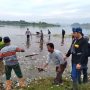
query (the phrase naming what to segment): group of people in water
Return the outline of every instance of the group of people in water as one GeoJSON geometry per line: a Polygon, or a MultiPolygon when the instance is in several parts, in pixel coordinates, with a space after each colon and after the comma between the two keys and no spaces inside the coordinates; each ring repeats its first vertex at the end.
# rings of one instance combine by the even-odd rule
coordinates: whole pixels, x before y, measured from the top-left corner
{"type": "MultiPolygon", "coordinates": [[[[62,76],[64,71],[67,66],[67,61],[68,63],[67,58],[71,55],[72,55],[71,62],[72,60],[71,64],[72,68],[71,74],[73,87],[72,90],[79,90],[77,85],[82,83],[81,79],[81,75],[83,72],[83,83],[87,83],[88,81],[88,76],[87,72],[88,66],[87,67],[88,63],[88,41],[85,37],[84,39],[84,34],[82,32],[82,28],[78,27],[79,28],[72,28],[72,33],[73,31],[72,36],[74,37],[72,41],[71,45],[68,51],[65,55],[59,50],[55,50],[54,45],[55,44],[51,42],[47,43],[47,49],[49,53],[48,52],[48,57],[46,62],[44,66],[40,69],[44,69],[43,70],[49,65],[50,61],[53,61],[56,67],[56,76],[53,82],[53,84],[59,85],[63,83],[62,76]]],[[[11,75],[12,69],[13,69],[18,78],[19,84],[20,87],[24,87],[26,86],[25,84],[25,80],[23,79],[23,75],[21,71],[19,63],[17,57],[16,52],[24,52],[25,50],[16,46],[12,45],[11,44],[11,39],[8,37],[4,37],[2,41],[2,37],[0,37],[0,64],[3,61],[5,61],[5,67],[3,67],[2,70],[5,68],[6,81],[6,89],[4,90],[12,90],[12,84],[11,75]]],[[[27,29],[26,33],[27,37],[27,41],[28,41],[30,37],[30,35],[32,39],[32,35],[28,28],[27,29]]],[[[64,40],[65,30],[62,30],[62,42],[60,43],[64,44],[64,40]]],[[[43,33],[41,29],[40,36],[41,34],[40,38],[40,42],[44,41],[43,40],[43,33]]],[[[51,33],[49,29],[48,32],[49,39],[50,41],[50,37],[51,33]]]]}
{"type": "MultiPolygon", "coordinates": [[[[43,31],[41,29],[40,32],[36,32],[36,36],[40,38],[39,40],[40,44],[40,45],[39,48],[40,46],[40,51],[44,50],[43,49],[44,37],[43,31]]],[[[27,38],[27,40],[26,43],[28,49],[30,45],[30,40],[32,40],[32,35],[28,27],[27,30],[25,33],[25,34],[27,38]]],[[[51,37],[51,32],[48,28],[48,41],[50,41],[51,37]]]]}

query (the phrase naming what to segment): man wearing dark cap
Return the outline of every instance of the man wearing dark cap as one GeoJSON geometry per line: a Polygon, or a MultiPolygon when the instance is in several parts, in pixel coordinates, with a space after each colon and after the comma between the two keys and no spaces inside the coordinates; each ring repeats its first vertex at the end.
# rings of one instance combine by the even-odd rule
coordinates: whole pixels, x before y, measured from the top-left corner
{"type": "Polygon", "coordinates": [[[78,84],[82,83],[81,82],[81,69],[87,55],[88,49],[87,51],[88,43],[83,37],[82,34],[82,29],[80,28],[74,28],[73,31],[73,35],[75,39],[73,40],[70,48],[66,55],[65,59],[71,55],[72,53],[72,70],[71,74],[73,82],[73,90],[78,90],[78,84]]]}
{"type": "Polygon", "coordinates": [[[10,79],[11,79],[11,74],[12,68],[19,79],[19,86],[24,87],[25,86],[23,77],[20,67],[16,54],[16,52],[24,52],[24,50],[19,48],[16,46],[11,45],[10,43],[11,41],[9,37],[4,37],[4,40],[3,38],[5,45],[5,47],[1,49],[0,54],[0,60],[2,60],[2,58],[5,62],[5,67],[6,81],[6,90],[11,90],[12,82],[10,79]]]}

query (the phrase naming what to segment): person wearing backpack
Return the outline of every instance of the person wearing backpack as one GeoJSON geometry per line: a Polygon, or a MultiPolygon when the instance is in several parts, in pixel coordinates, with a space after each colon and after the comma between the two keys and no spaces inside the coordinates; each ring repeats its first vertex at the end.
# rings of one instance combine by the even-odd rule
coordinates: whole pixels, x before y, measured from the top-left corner
{"type": "Polygon", "coordinates": [[[63,59],[67,59],[67,57],[69,57],[72,53],[72,70],[71,74],[73,82],[73,90],[80,90],[78,88],[78,84],[81,84],[81,73],[83,66],[86,62],[85,60],[86,60],[88,50],[87,46],[88,48],[88,42],[83,38],[82,33],[82,29],[80,28],[76,28],[74,29],[73,30],[74,40],[73,41],[70,48],[67,53],[65,58],[63,59]]]}

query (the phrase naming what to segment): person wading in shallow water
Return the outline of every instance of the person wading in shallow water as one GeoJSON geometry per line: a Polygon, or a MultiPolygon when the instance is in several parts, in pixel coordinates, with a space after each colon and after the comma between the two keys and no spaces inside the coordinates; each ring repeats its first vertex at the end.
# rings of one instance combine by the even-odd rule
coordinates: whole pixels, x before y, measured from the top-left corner
{"type": "Polygon", "coordinates": [[[68,62],[64,61],[64,57],[62,53],[60,52],[62,51],[56,50],[54,48],[54,44],[52,43],[48,43],[47,45],[48,53],[49,51],[48,58],[48,59],[46,63],[43,68],[43,69],[47,67],[51,60],[53,61],[56,67],[56,72],[57,74],[55,80],[54,78],[54,83],[52,84],[58,84],[56,85],[61,84],[62,84],[62,75],[66,67],[67,63],[68,62]]]}
{"type": "Polygon", "coordinates": [[[61,44],[63,47],[65,35],[65,31],[66,30],[62,29],[62,39],[61,44]]]}
{"type": "Polygon", "coordinates": [[[27,37],[27,41],[31,41],[29,40],[32,39],[32,35],[30,31],[29,32],[29,28],[27,28],[27,30],[25,34],[27,37]]]}
{"type": "Polygon", "coordinates": [[[12,45],[11,46],[11,41],[9,37],[4,37],[4,39],[5,47],[1,49],[0,54],[0,60],[2,60],[2,58],[5,62],[5,67],[6,81],[6,90],[13,90],[11,89],[12,83],[11,79],[10,81],[11,75],[11,73],[12,69],[13,69],[19,80],[19,86],[21,87],[25,87],[25,83],[23,77],[20,67],[16,54],[16,52],[24,52],[24,50],[12,45]]]}
{"type": "Polygon", "coordinates": [[[48,40],[50,40],[51,34],[50,30],[48,28],[48,40]]]}
{"type": "Polygon", "coordinates": [[[41,29],[40,38],[40,51],[44,50],[43,49],[43,42],[44,42],[43,38],[44,38],[42,30],[41,29]]]}

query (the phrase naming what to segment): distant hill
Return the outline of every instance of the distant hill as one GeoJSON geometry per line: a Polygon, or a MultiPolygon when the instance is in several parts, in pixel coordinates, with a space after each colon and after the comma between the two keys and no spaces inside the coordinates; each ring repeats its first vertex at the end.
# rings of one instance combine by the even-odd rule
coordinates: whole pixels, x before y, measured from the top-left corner
{"type": "Polygon", "coordinates": [[[12,25],[25,26],[31,26],[35,27],[33,26],[44,27],[60,27],[60,25],[55,24],[51,24],[44,22],[38,22],[40,23],[32,22],[27,22],[23,20],[19,20],[21,21],[0,21],[0,25],[12,25]]]}
{"type": "Polygon", "coordinates": [[[70,26],[75,27],[80,27],[86,29],[90,29],[90,23],[80,24],[78,23],[74,23],[70,26]]]}
{"type": "Polygon", "coordinates": [[[71,25],[74,29],[76,27],[80,27],[82,26],[78,23],[74,23],[71,25]]]}
{"type": "Polygon", "coordinates": [[[81,24],[81,27],[86,29],[90,29],[90,23],[85,23],[87,24],[81,24]]]}

